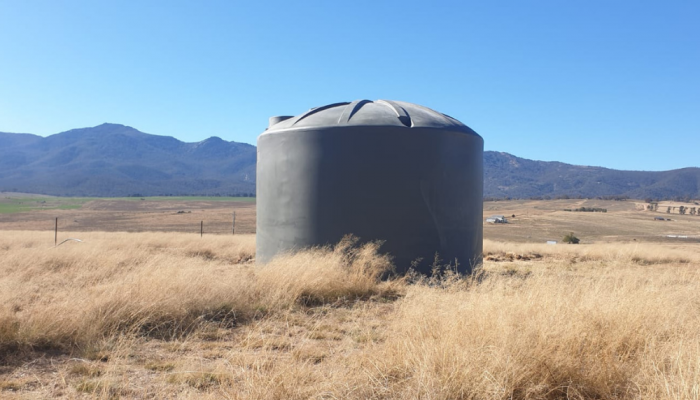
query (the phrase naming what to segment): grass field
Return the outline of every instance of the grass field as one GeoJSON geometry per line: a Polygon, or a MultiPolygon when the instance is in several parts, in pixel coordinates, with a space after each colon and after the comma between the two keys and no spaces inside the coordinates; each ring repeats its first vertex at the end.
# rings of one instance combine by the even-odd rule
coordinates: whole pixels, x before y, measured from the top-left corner
{"type": "Polygon", "coordinates": [[[46,197],[42,198],[32,197],[0,197],[0,214],[22,213],[34,211],[47,210],[68,210],[81,208],[89,199],[77,198],[56,198],[46,197]]]}
{"type": "Polygon", "coordinates": [[[564,235],[573,231],[585,244],[618,242],[687,243],[700,243],[700,216],[672,214],[665,214],[666,205],[678,205],[694,206],[693,203],[664,202],[659,205],[659,212],[643,211],[643,203],[632,201],[585,200],[573,199],[569,200],[534,201],[530,200],[484,202],[484,215],[504,215],[508,217],[510,224],[484,224],[484,236],[489,239],[514,242],[544,243],[549,240],[561,241],[564,235]],[[577,207],[604,208],[609,212],[568,212],[563,210],[579,208],[577,207]],[[669,235],[687,237],[682,240],[678,239],[669,239],[669,235]],[[655,217],[669,218],[669,221],[657,221],[655,217]]]}
{"type": "Polygon", "coordinates": [[[164,196],[142,197],[124,197],[104,198],[82,197],[62,197],[7,193],[0,193],[0,214],[4,214],[48,210],[65,210],[80,209],[85,203],[92,202],[110,202],[114,201],[137,202],[143,201],[146,202],[255,202],[255,197],[224,197],[202,196],[164,196]]]}
{"type": "Polygon", "coordinates": [[[320,249],[281,258],[263,267],[253,264],[254,237],[215,235],[201,239],[180,233],[82,233],[83,243],[69,242],[55,249],[33,231],[13,231],[0,234],[0,398],[182,398],[295,399],[309,398],[562,399],[642,398],[697,399],[700,394],[700,257],[697,247],[675,248],[667,244],[602,244],[571,246],[485,241],[485,268],[473,279],[458,279],[448,273],[441,276],[381,281],[377,277],[392,264],[371,245],[358,247],[347,241],[334,249],[320,249]]]}
{"type": "Polygon", "coordinates": [[[233,213],[236,212],[236,233],[255,233],[255,199],[247,197],[174,197],[120,198],[65,198],[44,196],[36,197],[28,197],[24,195],[7,195],[0,198],[0,218],[0,230],[24,230],[47,231],[52,230],[58,217],[59,231],[88,232],[96,231],[129,232],[158,231],[163,232],[187,232],[199,234],[202,222],[206,234],[228,234],[232,232],[233,213]]]}
{"type": "Polygon", "coordinates": [[[641,210],[638,203],[579,200],[486,202],[484,214],[516,215],[509,224],[485,226],[485,266],[469,279],[445,272],[432,277],[409,276],[388,281],[378,279],[392,264],[374,245],[359,246],[347,241],[331,249],[317,249],[280,258],[263,267],[254,264],[254,234],[230,234],[230,217],[234,209],[242,232],[255,232],[254,202],[169,199],[154,201],[116,199],[88,200],[75,210],[38,210],[0,215],[0,398],[171,398],[294,399],[319,398],[378,399],[700,399],[700,242],[700,216],[670,215],[671,222],[653,220],[658,213],[641,210]],[[572,231],[583,240],[581,245],[546,245],[545,239],[557,239],[572,231]],[[53,216],[59,216],[59,241],[72,237],[84,240],[53,247],[53,216]],[[575,213],[562,211],[573,206],[608,208],[608,213],[575,213]],[[199,222],[205,220],[205,237],[199,238],[199,222]],[[668,239],[670,233],[688,237],[668,239]]]}
{"type": "MultiPolygon", "coordinates": [[[[98,231],[115,232],[177,232],[198,234],[202,223],[206,234],[226,234],[232,232],[232,213],[236,212],[236,233],[255,233],[255,198],[193,197],[122,198],[60,198],[45,196],[28,197],[25,194],[6,194],[0,197],[0,217],[0,230],[25,230],[48,231],[53,229],[55,218],[59,218],[59,231],[88,232],[98,231]]],[[[661,202],[656,212],[644,210],[645,203],[637,201],[620,201],[571,199],[567,200],[535,201],[529,200],[484,202],[484,217],[499,213],[509,217],[510,223],[502,225],[486,224],[484,230],[485,238],[502,241],[526,243],[544,243],[549,240],[561,241],[564,235],[573,232],[586,244],[615,242],[700,243],[700,215],[678,215],[677,208],[681,205],[688,207],[698,207],[692,203],[661,202]],[[608,213],[576,212],[563,211],[580,207],[606,208],[608,213]],[[654,217],[662,217],[670,221],[656,221],[654,217]],[[665,212],[669,206],[675,211],[669,214],[665,212]]]]}

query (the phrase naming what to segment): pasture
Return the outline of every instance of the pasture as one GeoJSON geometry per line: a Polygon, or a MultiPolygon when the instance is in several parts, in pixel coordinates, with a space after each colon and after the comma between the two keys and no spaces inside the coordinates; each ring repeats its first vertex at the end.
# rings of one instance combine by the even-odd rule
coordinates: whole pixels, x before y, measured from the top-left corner
{"type": "Polygon", "coordinates": [[[666,202],[659,203],[659,211],[647,211],[643,209],[645,203],[631,200],[627,201],[571,199],[567,200],[548,200],[489,201],[484,203],[484,216],[503,215],[509,219],[509,224],[484,224],[484,238],[508,242],[533,243],[544,243],[549,240],[560,241],[565,234],[573,232],[586,244],[621,242],[682,244],[687,243],[700,243],[700,215],[680,215],[676,212],[671,214],[664,212],[668,206],[677,207],[681,205],[692,207],[694,203],[666,202]],[[607,209],[607,212],[581,212],[563,211],[582,207],[607,209]],[[683,240],[667,236],[687,236],[683,240]],[[658,221],[654,217],[661,217],[670,221],[658,221]]]}
{"type": "Polygon", "coordinates": [[[336,398],[419,399],[635,399],[640,398],[699,399],[700,386],[700,245],[690,237],[699,233],[700,217],[673,215],[674,221],[653,221],[656,213],[637,209],[634,202],[584,201],[583,205],[606,207],[607,213],[578,213],[561,211],[580,200],[485,202],[485,214],[517,215],[509,224],[485,226],[485,266],[471,278],[460,278],[437,265],[433,277],[410,276],[386,281],[378,279],[392,265],[376,245],[359,245],[349,239],[332,248],[317,249],[282,257],[262,267],[254,264],[254,234],[232,235],[223,229],[233,207],[254,231],[254,202],[91,200],[74,210],[44,210],[0,215],[0,398],[187,398],[276,399],[336,398]],[[198,229],[169,232],[190,225],[176,218],[194,216],[197,223],[206,215],[222,224],[222,233],[199,236],[198,229]],[[79,221],[59,234],[59,239],[78,236],[84,241],[53,247],[53,216],[79,221]],[[571,230],[583,240],[581,245],[546,245],[542,239],[558,239],[571,230]],[[666,232],[685,233],[688,238],[671,240],[666,232]],[[119,231],[137,224],[133,232],[119,231]]]}
{"type": "Polygon", "coordinates": [[[255,198],[243,197],[181,197],[71,198],[0,194],[0,211],[7,210],[0,214],[0,231],[11,230],[50,231],[54,229],[55,218],[58,218],[59,231],[82,232],[146,232],[150,231],[165,232],[190,232],[199,234],[202,220],[206,234],[224,234],[231,233],[233,212],[236,212],[236,233],[255,233],[255,198]]]}

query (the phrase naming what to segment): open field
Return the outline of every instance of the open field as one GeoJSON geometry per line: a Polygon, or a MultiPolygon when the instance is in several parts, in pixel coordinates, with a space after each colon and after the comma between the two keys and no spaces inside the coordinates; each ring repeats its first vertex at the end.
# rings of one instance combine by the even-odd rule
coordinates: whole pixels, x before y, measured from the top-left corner
{"type": "Polygon", "coordinates": [[[20,193],[0,192],[0,214],[35,211],[63,209],[79,209],[86,203],[93,201],[120,201],[137,202],[141,201],[150,202],[175,202],[179,203],[186,202],[254,202],[256,198],[248,197],[223,197],[201,196],[164,196],[142,197],[124,197],[106,198],[84,197],[61,197],[20,193]]]}
{"type": "Polygon", "coordinates": [[[0,214],[9,214],[43,210],[59,210],[78,209],[89,199],[75,198],[59,198],[44,196],[46,197],[17,197],[3,196],[0,200],[0,214]]]}
{"type": "MultiPolygon", "coordinates": [[[[98,231],[109,232],[178,232],[198,234],[203,220],[205,234],[227,234],[231,232],[232,214],[236,211],[236,233],[255,233],[255,198],[197,197],[165,197],[97,199],[93,198],[65,198],[6,193],[0,196],[0,212],[0,230],[32,230],[49,232],[53,230],[55,218],[59,217],[59,231],[86,232],[98,231]]],[[[638,201],[583,200],[572,199],[542,201],[527,200],[507,201],[490,201],[484,203],[484,217],[496,214],[506,215],[511,223],[502,225],[485,224],[484,235],[488,239],[512,242],[543,243],[549,240],[560,241],[565,234],[573,232],[585,243],[634,242],[673,243],[700,243],[700,215],[678,215],[678,206],[699,207],[693,203],[660,202],[657,211],[644,211],[645,203],[638,201]],[[609,212],[569,212],[564,210],[581,207],[605,208],[609,212]],[[654,217],[667,218],[671,221],[656,221],[654,217]],[[673,213],[665,213],[669,206],[673,209],[673,213]],[[669,235],[686,237],[669,239],[669,235]]]]}
{"type": "Polygon", "coordinates": [[[665,213],[667,206],[677,206],[698,207],[691,203],[665,202],[659,203],[659,212],[643,211],[644,203],[631,201],[587,200],[572,199],[566,200],[533,201],[529,200],[484,202],[484,216],[503,215],[509,219],[509,224],[484,224],[484,237],[488,239],[515,242],[543,243],[549,240],[560,241],[565,234],[573,232],[585,243],[634,242],[676,243],[700,243],[700,216],[672,214],[665,213]],[[580,207],[608,209],[607,212],[571,212],[564,209],[575,209],[580,207]],[[671,219],[670,221],[656,221],[655,216],[671,219]],[[688,236],[682,239],[668,237],[669,235],[688,236]]]}
{"type": "Polygon", "coordinates": [[[333,250],[321,249],[282,258],[262,267],[253,264],[254,237],[214,235],[194,240],[191,234],[82,232],[83,243],[70,242],[55,248],[31,231],[3,231],[0,242],[0,398],[205,398],[268,399],[311,398],[560,399],[643,398],[696,399],[700,397],[700,250],[691,243],[679,249],[667,244],[618,243],[571,246],[485,241],[486,266],[476,279],[456,279],[448,273],[428,279],[377,280],[390,263],[370,245],[358,248],[347,242],[333,250]]]}
{"type": "Polygon", "coordinates": [[[122,232],[143,232],[148,231],[171,232],[189,232],[199,234],[202,220],[205,233],[226,234],[232,232],[232,214],[236,211],[236,233],[255,233],[255,198],[235,197],[157,197],[137,198],[69,198],[42,196],[0,196],[0,230],[21,230],[52,231],[57,216],[60,231],[86,232],[97,231],[122,232]]]}
{"type": "Polygon", "coordinates": [[[254,234],[230,235],[231,212],[236,211],[238,233],[255,232],[255,203],[238,199],[88,199],[73,209],[32,210],[0,214],[0,398],[221,398],[244,399],[332,398],[535,399],[635,399],[639,398],[700,399],[700,239],[700,216],[665,214],[665,204],[656,212],[644,211],[642,203],[631,201],[573,200],[485,202],[484,215],[516,215],[509,224],[485,224],[485,265],[474,278],[458,279],[447,271],[430,278],[377,279],[392,264],[371,245],[359,247],[347,241],[334,249],[318,249],[279,259],[265,266],[254,265],[254,234]],[[53,247],[53,220],[59,216],[59,242],[72,236],[84,240],[53,247]],[[546,245],[572,231],[582,240],[582,245],[546,245]],[[606,208],[608,213],[562,211],[583,206],[606,208]],[[205,221],[205,236],[199,237],[199,221],[205,221]],[[654,221],[656,215],[672,221],[654,221]]]}

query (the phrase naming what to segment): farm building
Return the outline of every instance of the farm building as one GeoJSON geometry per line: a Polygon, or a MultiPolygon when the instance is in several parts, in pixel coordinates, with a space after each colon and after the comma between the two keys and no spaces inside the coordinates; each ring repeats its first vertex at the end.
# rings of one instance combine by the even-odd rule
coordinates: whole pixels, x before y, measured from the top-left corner
{"type": "Polygon", "coordinates": [[[508,223],[507,219],[502,215],[495,215],[487,218],[486,221],[488,223],[508,223]]]}

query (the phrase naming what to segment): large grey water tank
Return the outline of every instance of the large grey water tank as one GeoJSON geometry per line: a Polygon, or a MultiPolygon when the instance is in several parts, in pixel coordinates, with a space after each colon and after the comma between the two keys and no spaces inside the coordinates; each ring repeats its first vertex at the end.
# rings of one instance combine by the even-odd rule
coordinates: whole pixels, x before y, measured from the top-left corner
{"type": "Polygon", "coordinates": [[[258,137],[257,160],[257,239],[256,260],[265,263],[277,254],[307,247],[337,243],[345,234],[352,234],[364,241],[384,240],[381,250],[392,254],[398,272],[405,272],[415,260],[422,259],[417,268],[421,272],[428,273],[436,252],[445,263],[457,260],[460,272],[467,273],[482,259],[483,139],[471,129],[455,119],[422,106],[405,102],[380,100],[376,101],[361,100],[318,107],[296,117],[273,117],[267,130],[258,137]]]}

